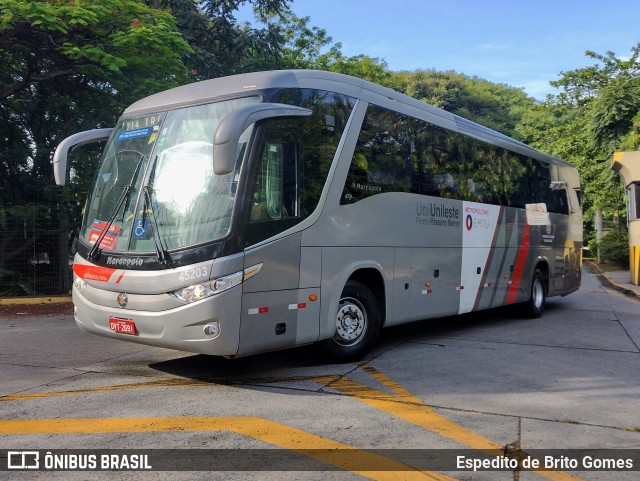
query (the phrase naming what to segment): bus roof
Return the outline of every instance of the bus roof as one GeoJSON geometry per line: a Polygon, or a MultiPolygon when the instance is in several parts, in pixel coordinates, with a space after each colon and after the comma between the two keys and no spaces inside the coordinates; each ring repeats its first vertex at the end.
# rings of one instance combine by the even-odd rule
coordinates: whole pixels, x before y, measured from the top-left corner
{"type": "Polygon", "coordinates": [[[253,72],[212,79],[189,84],[158,93],[137,101],[125,110],[123,115],[128,116],[173,109],[210,102],[224,97],[250,96],[254,92],[277,88],[310,88],[331,91],[356,98],[401,112],[440,126],[551,164],[574,167],[555,157],[536,150],[525,144],[486,127],[396,91],[365,80],[342,74],[324,71],[302,69],[253,72]]]}

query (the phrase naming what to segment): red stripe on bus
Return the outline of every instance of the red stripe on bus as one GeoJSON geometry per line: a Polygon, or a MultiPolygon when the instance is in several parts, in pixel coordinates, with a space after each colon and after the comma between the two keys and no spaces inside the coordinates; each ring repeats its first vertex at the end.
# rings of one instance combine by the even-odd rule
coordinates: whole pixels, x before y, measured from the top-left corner
{"type": "Polygon", "coordinates": [[[87,280],[92,280],[100,282],[108,282],[113,274],[115,273],[116,269],[112,268],[103,267],[79,264],[74,264],[73,268],[73,272],[81,278],[87,280]]]}
{"type": "Polygon", "coordinates": [[[529,224],[525,224],[523,235],[516,261],[512,278],[505,301],[506,304],[512,304],[515,302],[522,278],[526,261],[528,255],[530,244],[530,232],[529,224]]]}

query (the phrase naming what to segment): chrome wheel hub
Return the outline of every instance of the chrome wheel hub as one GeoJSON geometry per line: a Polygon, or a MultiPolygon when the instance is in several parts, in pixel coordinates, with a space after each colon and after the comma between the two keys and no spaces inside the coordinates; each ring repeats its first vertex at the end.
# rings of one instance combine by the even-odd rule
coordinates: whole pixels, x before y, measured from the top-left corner
{"type": "Polygon", "coordinates": [[[363,306],[357,299],[351,298],[343,298],[340,302],[336,320],[336,334],[333,339],[338,343],[345,346],[349,346],[357,344],[362,338],[366,330],[367,324],[366,312],[363,306]]]}
{"type": "Polygon", "coordinates": [[[532,288],[532,297],[533,303],[536,308],[540,308],[544,301],[544,287],[540,279],[536,278],[534,281],[532,288]]]}

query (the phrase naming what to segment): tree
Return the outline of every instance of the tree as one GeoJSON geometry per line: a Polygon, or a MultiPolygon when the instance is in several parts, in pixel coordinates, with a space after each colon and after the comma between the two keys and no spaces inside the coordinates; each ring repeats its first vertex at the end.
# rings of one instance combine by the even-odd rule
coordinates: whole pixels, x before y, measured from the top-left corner
{"type": "Polygon", "coordinates": [[[255,67],[260,64],[265,66],[278,61],[283,40],[281,32],[276,22],[265,23],[263,28],[254,28],[245,24],[239,24],[234,16],[240,6],[248,1],[252,4],[257,15],[276,19],[288,9],[287,5],[290,0],[146,0],[148,5],[168,10],[176,20],[178,29],[192,49],[182,59],[187,67],[191,80],[196,81],[260,69],[255,67]]]}
{"type": "MultiPolygon", "coordinates": [[[[0,4],[0,53],[4,61],[0,66],[0,248],[0,264],[14,262],[17,256],[35,243],[37,239],[20,240],[11,232],[24,221],[26,211],[48,213],[37,222],[42,228],[56,229],[63,235],[77,223],[99,153],[96,148],[82,156],[71,155],[71,167],[76,175],[64,190],[53,187],[50,162],[55,146],[69,134],[91,128],[112,126],[125,107],[140,98],[187,82],[243,71],[252,59],[273,59],[282,43],[279,31],[266,29],[256,30],[237,24],[233,15],[243,0],[3,0],[0,4]],[[58,218],[57,225],[50,223],[53,218],[58,218]]],[[[258,11],[268,14],[284,8],[288,0],[252,0],[258,11]]],[[[66,255],[61,247],[60,261],[66,265],[66,255]]]]}
{"type": "Polygon", "coordinates": [[[618,58],[612,51],[602,55],[587,50],[586,55],[597,61],[594,65],[562,73],[559,79],[550,84],[561,89],[560,94],[548,96],[546,100],[526,113],[516,130],[521,138],[535,147],[548,152],[574,164],[580,172],[584,195],[584,210],[587,223],[587,238],[593,236],[593,220],[595,208],[601,208],[608,217],[620,218],[624,210],[623,191],[619,180],[610,169],[610,161],[615,150],[638,148],[640,109],[640,44],[632,48],[632,55],[628,58],[618,58]]]}
{"type": "Polygon", "coordinates": [[[64,77],[68,78],[80,76],[111,82],[114,77],[138,72],[135,78],[140,79],[142,74],[159,81],[174,81],[185,72],[181,59],[184,52],[190,51],[188,46],[177,30],[174,18],[166,12],[150,8],[136,0],[58,0],[26,2],[19,0],[4,0],[0,8],[0,48],[8,62],[3,62],[0,78],[2,82],[0,101],[40,83],[64,77]],[[154,62],[147,62],[148,57],[155,58],[154,62]]]}
{"type": "MultiPolygon", "coordinates": [[[[3,179],[12,178],[22,169],[46,181],[52,178],[49,162],[54,147],[65,135],[103,123],[112,124],[115,116],[132,98],[187,81],[182,55],[190,50],[176,28],[174,19],[168,13],[150,8],[134,0],[37,1],[5,0],[0,7],[0,50],[5,61],[0,66],[0,118],[12,141],[4,144],[7,151],[0,151],[0,170],[3,179]],[[17,150],[22,154],[17,157],[9,153],[17,150]],[[149,55],[156,60],[149,63],[149,55]]],[[[19,192],[14,191],[12,197],[1,200],[19,202],[19,192]]]]}
{"type": "Polygon", "coordinates": [[[264,13],[256,9],[256,22],[265,26],[264,32],[270,32],[271,38],[279,40],[280,44],[275,49],[278,53],[275,58],[257,57],[249,58],[244,66],[247,71],[253,71],[279,69],[312,69],[329,71],[346,74],[388,86],[392,84],[392,76],[384,60],[364,55],[359,55],[348,57],[343,54],[341,44],[334,42],[325,29],[310,25],[310,17],[298,17],[288,8],[284,8],[275,13],[264,13]]]}
{"type": "MultiPolygon", "coordinates": [[[[188,81],[182,58],[190,49],[177,30],[173,17],[166,12],[150,8],[141,2],[132,0],[32,1],[4,0],[0,5],[0,51],[3,61],[0,65],[0,224],[0,268],[7,265],[14,266],[17,257],[40,240],[34,236],[27,238],[16,234],[15,226],[22,225],[37,212],[37,224],[40,229],[59,233],[62,245],[70,228],[77,219],[83,199],[75,204],[58,204],[63,197],[68,201],[73,197],[53,186],[50,162],[54,149],[58,142],[71,133],[102,125],[112,125],[123,106],[143,95],[188,81]]],[[[49,248],[53,264],[67,265],[67,257],[64,248],[57,257],[55,241],[49,248]]],[[[59,283],[67,282],[60,276],[59,283]]]]}
{"type": "Polygon", "coordinates": [[[515,135],[515,128],[524,112],[533,107],[534,101],[521,90],[504,84],[496,84],[477,77],[471,77],[451,71],[443,72],[432,70],[417,70],[412,72],[401,72],[393,74],[396,79],[393,87],[408,95],[476,122],[510,136],[515,135]]]}

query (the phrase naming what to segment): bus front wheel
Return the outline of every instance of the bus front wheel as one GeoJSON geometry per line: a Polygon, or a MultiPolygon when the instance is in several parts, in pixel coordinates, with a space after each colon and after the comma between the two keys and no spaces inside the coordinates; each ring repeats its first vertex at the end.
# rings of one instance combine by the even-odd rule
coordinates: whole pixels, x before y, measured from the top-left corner
{"type": "Polygon", "coordinates": [[[526,314],[531,318],[538,318],[542,316],[546,302],[547,290],[545,277],[540,269],[536,269],[533,276],[531,284],[530,297],[529,301],[525,305],[526,314]]]}
{"type": "Polygon", "coordinates": [[[332,338],[321,342],[319,346],[325,356],[334,361],[341,362],[350,362],[358,360],[374,346],[378,339],[381,327],[381,316],[378,302],[369,288],[358,281],[349,280],[346,284],[341,295],[335,319],[335,332],[332,338]]]}

